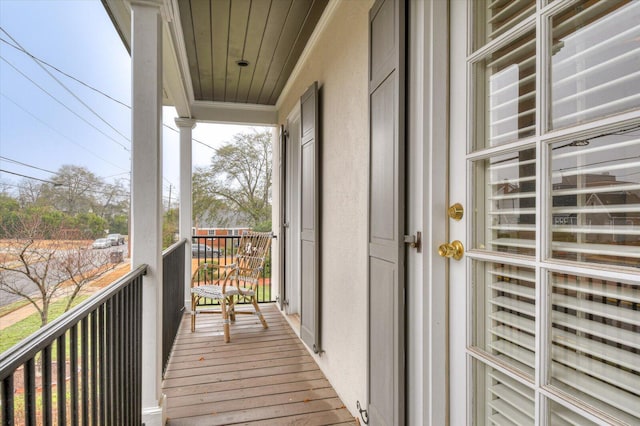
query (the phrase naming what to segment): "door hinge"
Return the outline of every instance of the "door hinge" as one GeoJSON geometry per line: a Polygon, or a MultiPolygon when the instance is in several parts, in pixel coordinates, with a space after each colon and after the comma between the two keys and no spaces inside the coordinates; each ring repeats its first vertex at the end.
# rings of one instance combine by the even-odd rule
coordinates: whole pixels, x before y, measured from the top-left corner
{"type": "Polygon", "coordinates": [[[404,235],[404,243],[409,245],[411,248],[415,248],[419,254],[420,252],[421,254],[421,248],[422,242],[421,240],[422,234],[419,230],[415,235],[404,235]]]}

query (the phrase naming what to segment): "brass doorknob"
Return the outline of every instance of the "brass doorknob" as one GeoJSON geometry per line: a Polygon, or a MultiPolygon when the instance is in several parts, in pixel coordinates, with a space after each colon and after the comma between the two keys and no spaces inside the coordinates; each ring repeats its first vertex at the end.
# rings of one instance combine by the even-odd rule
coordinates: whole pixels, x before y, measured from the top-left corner
{"type": "Polygon", "coordinates": [[[463,206],[459,203],[456,203],[449,207],[447,212],[449,217],[454,220],[458,221],[462,219],[464,214],[464,210],[463,206]]]}
{"type": "Polygon", "coordinates": [[[460,260],[464,253],[464,249],[463,245],[458,239],[450,243],[445,243],[440,245],[438,250],[438,254],[442,257],[452,258],[456,260],[460,260]]]}

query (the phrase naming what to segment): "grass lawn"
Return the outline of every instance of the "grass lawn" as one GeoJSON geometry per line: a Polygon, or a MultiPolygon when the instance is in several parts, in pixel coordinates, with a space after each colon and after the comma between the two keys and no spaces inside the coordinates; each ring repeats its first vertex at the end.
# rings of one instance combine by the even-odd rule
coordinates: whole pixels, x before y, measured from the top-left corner
{"type": "MultiPolygon", "coordinates": [[[[39,329],[41,325],[40,315],[36,312],[28,317],[0,331],[0,354],[30,335],[39,329]]],[[[61,315],[62,315],[68,299],[61,299],[51,304],[49,312],[49,323],[61,315]]],[[[88,298],[88,295],[78,295],[74,301],[72,307],[77,305],[88,298]]]]}
{"type": "Polygon", "coordinates": [[[20,300],[10,304],[0,307],[0,318],[14,311],[31,303],[26,300],[20,300]]]}

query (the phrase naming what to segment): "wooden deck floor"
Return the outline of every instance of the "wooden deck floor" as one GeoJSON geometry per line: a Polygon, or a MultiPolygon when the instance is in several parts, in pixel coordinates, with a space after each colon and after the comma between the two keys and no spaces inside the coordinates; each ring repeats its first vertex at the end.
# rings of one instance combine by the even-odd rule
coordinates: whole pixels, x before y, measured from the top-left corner
{"type": "Polygon", "coordinates": [[[239,424],[262,425],[343,425],[356,423],[303,345],[275,305],[262,305],[261,308],[269,325],[268,329],[264,330],[255,316],[239,315],[235,324],[231,324],[231,342],[227,344],[223,342],[221,315],[199,315],[195,333],[190,333],[190,316],[183,318],[163,384],[163,391],[167,397],[168,425],[226,425],[239,424]]]}

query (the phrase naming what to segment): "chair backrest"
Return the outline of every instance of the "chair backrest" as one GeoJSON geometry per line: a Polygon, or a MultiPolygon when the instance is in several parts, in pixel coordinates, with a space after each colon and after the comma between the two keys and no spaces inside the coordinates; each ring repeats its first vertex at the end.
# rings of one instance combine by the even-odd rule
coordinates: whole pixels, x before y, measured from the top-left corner
{"type": "Polygon", "coordinates": [[[274,235],[270,232],[263,232],[247,231],[241,237],[238,246],[235,262],[237,266],[237,277],[238,281],[244,282],[249,284],[256,285],[260,275],[263,270],[271,245],[271,241],[274,235]]]}

